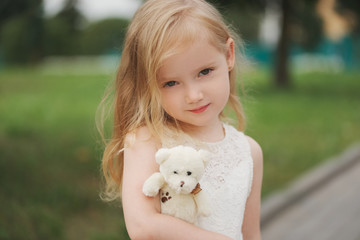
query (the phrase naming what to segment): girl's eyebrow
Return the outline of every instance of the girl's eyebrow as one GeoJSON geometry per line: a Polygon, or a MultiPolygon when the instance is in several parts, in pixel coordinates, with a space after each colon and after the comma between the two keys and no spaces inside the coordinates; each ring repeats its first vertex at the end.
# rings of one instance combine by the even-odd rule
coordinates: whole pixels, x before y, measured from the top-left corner
{"type": "Polygon", "coordinates": [[[164,76],[166,77],[162,76],[159,76],[158,78],[158,82],[162,83],[164,82],[173,81],[177,79],[177,77],[173,76],[174,77],[170,76],[164,76]]]}
{"type": "Polygon", "coordinates": [[[216,66],[218,61],[214,60],[210,61],[196,67],[192,70],[194,75],[195,74],[196,74],[205,69],[210,68],[216,66]]]}
{"type": "MultiPolygon", "coordinates": [[[[210,63],[210,61],[196,67],[192,70],[193,74],[196,74],[205,69],[208,68],[216,66],[217,62],[218,61],[215,60],[211,61],[210,63]]],[[[162,76],[158,78],[158,80],[160,83],[170,81],[175,81],[180,77],[176,76],[172,76],[171,75],[167,76],[162,76]]]]}
{"type": "Polygon", "coordinates": [[[199,67],[198,66],[197,71],[201,71],[202,70],[216,65],[217,63],[217,61],[211,61],[213,62],[209,62],[205,64],[201,65],[201,67],[199,67]]]}
{"type": "Polygon", "coordinates": [[[193,72],[194,74],[198,74],[201,71],[208,68],[212,68],[216,66],[217,65],[217,61],[210,61],[212,62],[208,62],[199,66],[200,67],[195,68],[193,72]]]}

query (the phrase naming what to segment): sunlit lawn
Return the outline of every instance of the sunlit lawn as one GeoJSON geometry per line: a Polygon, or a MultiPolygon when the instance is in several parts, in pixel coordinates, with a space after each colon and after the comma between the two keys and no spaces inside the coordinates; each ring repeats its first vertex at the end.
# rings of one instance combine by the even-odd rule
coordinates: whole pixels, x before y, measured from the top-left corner
{"type": "Polygon", "coordinates": [[[98,196],[100,189],[100,149],[99,140],[94,125],[94,114],[110,75],[45,75],[35,70],[16,69],[0,73],[0,150],[0,239],[120,239],[126,239],[121,210],[115,205],[111,206],[101,201],[98,196]]]}
{"type": "MultiPolygon", "coordinates": [[[[114,74],[57,74],[45,73],[36,69],[16,69],[0,71],[0,239],[127,239],[119,203],[109,205],[101,201],[98,196],[100,189],[100,164],[101,148],[94,124],[95,111],[105,87],[114,74]]],[[[245,74],[245,84],[248,94],[243,99],[248,121],[247,132],[261,144],[264,154],[264,173],[263,196],[285,186],[299,174],[339,153],[360,139],[360,73],[297,74],[294,78],[294,87],[289,90],[278,90],[270,87],[270,81],[266,71],[245,74]]]]}
{"type": "Polygon", "coordinates": [[[263,71],[259,74],[253,74],[245,76],[245,80],[250,97],[246,98],[245,105],[248,118],[248,124],[247,133],[252,136],[261,144],[264,154],[264,165],[263,196],[268,195],[272,191],[286,186],[295,177],[312,167],[342,152],[360,139],[360,73],[345,73],[341,74],[329,73],[296,74],[293,78],[293,89],[281,90],[271,87],[269,77],[265,76],[263,71]]]}

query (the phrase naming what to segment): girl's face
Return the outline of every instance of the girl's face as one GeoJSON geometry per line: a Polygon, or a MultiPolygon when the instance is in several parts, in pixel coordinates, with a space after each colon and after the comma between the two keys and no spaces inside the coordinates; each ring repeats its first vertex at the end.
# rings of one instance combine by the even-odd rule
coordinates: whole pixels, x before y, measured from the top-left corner
{"type": "Polygon", "coordinates": [[[230,91],[229,74],[229,68],[232,68],[234,64],[234,42],[230,37],[227,42],[227,53],[221,52],[207,41],[201,40],[197,40],[186,48],[183,51],[168,58],[164,61],[159,71],[158,80],[161,96],[161,104],[163,108],[169,115],[178,120],[181,124],[185,124],[190,126],[203,128],[204,130],[220,124],[219,116],[227,103],[230,91]]]}

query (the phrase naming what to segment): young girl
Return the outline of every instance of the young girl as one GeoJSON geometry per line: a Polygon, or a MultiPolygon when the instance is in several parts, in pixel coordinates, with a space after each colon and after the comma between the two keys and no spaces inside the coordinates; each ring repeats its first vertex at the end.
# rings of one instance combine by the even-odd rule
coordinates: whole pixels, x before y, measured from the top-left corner
{"type": "Polygon", "coordinates": [[[106,183],[105,194],[108,200],[113,200],[121,197],[126,225],[129,236],[134,239],[260,239],[260,198],[262,175],[262,150],[255,141],[241,132],[244,127],[244,119],[235,84],[235,36],[225,24],[217,10],[203,0],[148,0],[136,13],[129,27],[115,84],[114,115],[113,135],[105,150],[102,165],[106,183]],[[162,147],[171,147],[179,144],[203,148],[211,152],[211,158],[200,183],[209,196],[212,209],[210,217],[200,217],[198,226],[192,225],[174,217],[161,214],[159,197],[151,198],[145,196],[142,191],[143,184],[148,177],[160,169],[155,160],[155,152],[162,147]],[[224,122],[223,110],[228,103],[237,115],[239,131],[224,122]]]}

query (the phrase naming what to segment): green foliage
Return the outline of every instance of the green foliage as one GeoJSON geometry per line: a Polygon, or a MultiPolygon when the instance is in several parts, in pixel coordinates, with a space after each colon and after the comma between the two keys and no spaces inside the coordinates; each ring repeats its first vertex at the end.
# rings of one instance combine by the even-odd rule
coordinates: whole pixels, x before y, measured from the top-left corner
{"type": "Polygon", "coordinates": [[[262,1],[254,1],[232,0],[210,0],[209,2],[215,6],[220,12],[225,19],[234,29],[237,33],[241,34],[241,37],[246,41],[250,41],[257,42],[258,38],[259,28],[260,22],[263,16],[265,5],[262,1]]]}
{"type": "Polygon", "coordinates": [[[290,29],[289,33],[291,42],[308,50],[314,50],[318,45],[323,36],[322,24],[321,20],[316,11],[316,5],[317,1],[311,1],[292,1],[292,3],[289,7],[291,12],[290,19],[290,29]]]}
{"type": "Polygon", "coordinates": [[[67,0],[62,10],[57,14],[53,17],[46,19],[45,24],[45,45],[46,55],[77,55],[81,54],[80,50],[80,39],[82,32],[81,25],[85,20],[81,13],[75,6],[77,1],[73,0],[67,0]]]}
{"type": "Polygon", "coordinates": [[[359,38],[360,36],[360,25],[359,21],[360,17],[360,2],[357,0],[344,0],[340,1],[337,1],[336,8],[337,12],[341,15],[348,19],[352,24],[352,32],[355,36],[359,38]]]}
{"type": "Polygon", "coordinates": [[[74,29],[67,19],[60,17],[63,15],[57,15],[56,17],[50,18],[45,22],[46,36],[45,43],[46,51],[46,55],[100,55],[115,51],[120,52],[128,24],[128,20],[120,19],[109,19],[101,20],[97,22],[91,23],[84,28],[74,29]]]}
{"type": "Polygon", "coordinates": [[[72,55],[77,53],[79,45],[78,34],[71,34],[72,30],[71,31],[71,26],[68,25],[65,20],[57,17],[49,18],[45,23],[45,51],[46,55],[72,55]]]}
{"type": "Polygon", "coordinates": [[[67,25],[69,29],[69,33],[76,33],[80,28],[84,17],[83,17],[81,13],[77,8],[76,6],[78,2],[78,0],[66,0],[64,5],[62,9],[61,9],[59,13],[57,13],[55,17],[63,20],[66,25],[67,25]]]}
{"type": "Polygon", "coordinates": [[[247,42],[251,41],[251,42],[255,43],[258,41],[259,29],[260,22],[262,17],[262,13],[258,11],[256,11],[252,9],[242,9],[241,11],[237,9],[231,9],[231,8],[223,12],[224,16],[224,17],[228,23],[230,23],[236,32],[236,33],[240,34],[240,37],[247,42]]]}
{"type": "Polygon", "coordinates": [[[4,60],[8,63],[14,63],[19,64],[35,62],[39,61],[43,55],[42,45],[43,43],[42,39],[43,33],[43,23],[41,7],[42,1],[37,0],[21,1],[16,0],[12,1],[7,1],[0,2],[0,52],[2,52],[4,60]]]}
{"type": "Polygon", "coordinates": [[[110,51],[120,51],[124,40],[127,28],[129,21],[124,19],[106,19],[90,24],[84,31],[82,37],[82,48],[84,54],[103,54],[110,51]]]}
{"type": "Polygon", "coordinates": [[[43,2],[42,0],[25,0],[27,1],[21,0],[2,0],[0,3],[0,29],[2,26],[2,24],[6,22],[6,20],[19,15],[34,15],[40,16],[43,2]]]}

